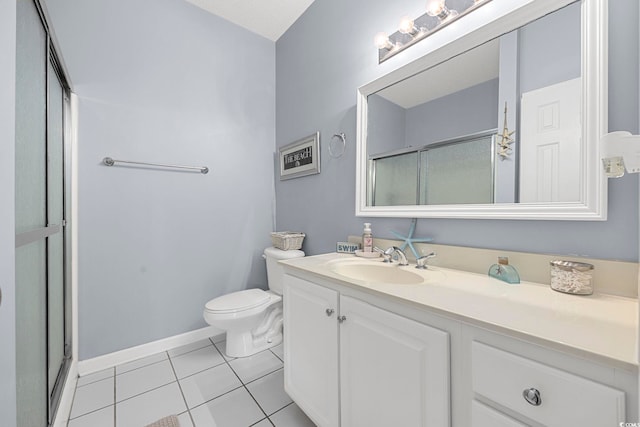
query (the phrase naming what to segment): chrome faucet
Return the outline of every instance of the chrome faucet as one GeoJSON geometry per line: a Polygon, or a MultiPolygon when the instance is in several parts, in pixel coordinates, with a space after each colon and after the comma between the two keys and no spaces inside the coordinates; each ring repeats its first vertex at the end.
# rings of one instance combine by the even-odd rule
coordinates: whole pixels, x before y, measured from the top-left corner
{"type": "Polygon", "coordinates": [[[419,269],[428,269],[428,267],[426,263],[427,260],[431,258],[436,257],[436,253],[435,252],[431,252],[431,253],[416,259],[416,264],[417,262],[416,268],[419,269]]]}
{"type": "Polygon", "coordinates": [[[409,264],[405,254],[399,247],[393,246],[384,251],[384,252],[392,258],[393,258],[394,255],[397,255],[399,264],[401,266],[406,266],[409,264]]]}
{"type": "Polygon", "coordinates": [[[391,259],[392,253],[387,253],[387,251],[385,251],[377,247],[374,247],[373,250],[381,254],[383,258],[383,262],[386,263],[391,263],[392,261],[391,259]]]}

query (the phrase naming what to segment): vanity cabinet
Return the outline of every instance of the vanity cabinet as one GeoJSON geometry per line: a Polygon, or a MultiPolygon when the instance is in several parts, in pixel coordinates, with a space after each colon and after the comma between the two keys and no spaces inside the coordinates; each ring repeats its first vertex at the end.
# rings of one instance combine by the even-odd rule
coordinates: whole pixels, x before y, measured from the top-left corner
{"type": "Polygon", "coordinates": [[[403,296],[388,298],[380,291],[293,270],[284,275],[284,315],[285,391],[319,427],[401,426],[406,427],[481,427],[570,426],[603,427],[638,420],[638,391],[637,368],[616,359],[602,358],[599,354],[568,347],[562,343],[520,333],[507,327],[478,322],[464,313],[452,316],[411,300],[422,288],[400,287],[403,296]]]}
{"type": "Polygon", "coordinates": [[[342,295],[337,291],[287,274],[284,284],[284,308],[285,390],[318,426],[323,427],[429,426],[441,427],[450,425],[449,356],[449,333],[376,307],[358,299],[342,295]]]}
{"type": "Polygon", "coordinates": [[[471,344],[471,381],[474,398],[472,402],[472,427],[483,427],[533,425],[556,426],[599,426],[616,425],[625,420],[625,392],[536,361],[524,356],[473,340],[471,344]],[[515,417],[527,422],[522,424],[501,411],[501,407],[515,417]]]}

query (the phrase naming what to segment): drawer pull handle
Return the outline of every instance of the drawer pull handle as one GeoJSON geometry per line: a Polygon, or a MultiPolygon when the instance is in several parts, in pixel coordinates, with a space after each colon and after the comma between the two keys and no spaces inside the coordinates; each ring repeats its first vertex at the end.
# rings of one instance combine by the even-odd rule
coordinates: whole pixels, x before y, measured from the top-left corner
{"type": "Polygon", "coordinates": [[[542,402],[541,398],[540,393],[537,389],[533,388],[528,388],[530,389],[525,389],[522,394],[523,394],[524,399],[530,404],[534,406],[540,406],[542,402]]]}
{"type": "Polygon", "coordinates": [[[326,315],[329,317],[333,315],[331,314],[333,314],[335,310],[333,309],[327,308],[326,311],[326,315]]]}

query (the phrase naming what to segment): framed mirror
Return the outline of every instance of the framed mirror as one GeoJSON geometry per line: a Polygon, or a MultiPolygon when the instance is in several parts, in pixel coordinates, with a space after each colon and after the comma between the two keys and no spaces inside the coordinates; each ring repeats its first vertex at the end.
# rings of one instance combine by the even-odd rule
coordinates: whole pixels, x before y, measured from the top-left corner
{"type": "Polygon", "coordinates": [[[484,7],[482,16],[474,16],[473,29],[464,33],[463,20],[440,38],[425,55],[360,88],[358,94],[356,216],[570,220],[606,220],[606,180],[600,164],[599,139],[607,130],[607,0],[557,1],[535,0],[507,2],[494,1],[484,7]]]}

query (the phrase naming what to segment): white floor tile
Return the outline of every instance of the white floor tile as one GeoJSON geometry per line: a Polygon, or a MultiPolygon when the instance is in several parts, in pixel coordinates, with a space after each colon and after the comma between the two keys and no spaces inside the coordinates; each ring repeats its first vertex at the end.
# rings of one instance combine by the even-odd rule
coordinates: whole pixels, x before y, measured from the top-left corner
{"type": "Polygon", "coordinates": [[[204,340],[198,341],[190,344],[173,349],[169,350],[168,353],[170,357],[174,357],[191,352],[192,351],[200,349],[209,346],[213,345],[209,338],[204,340]]]}
{"type": "Polygon", "coordinates": [[[180,427],[194,427],[193,423],[189,414],[189,412],[185,412],[179,415],[178,416],[178,421],[180,425],[180,427]]]}
{"type": "Polygon", "coordinates": [[[116,376],[116,401],[119,402],[150,390],[171,383],[177,381],[169,360],[164,361],[145,366],[116,376]]]}
{"type": "Polygon", "coordinates": [[[229,363],[234,370],[245,384],[283,367],[283,362],[271,352],[267,350],[248,357],[238,358],[231,361],[229,363]]]}
{"type": "Polygon", "coordinates": [[[225,340],[215,343],[215,345],[226,361],[230,361],[236,359],[233,357],[227,356],[226,353],[226,340],[225,340]]]}
{"type": "Polygon", "coordinates": [[[264,419],[256,424],[254,424],[250,427],[274,427],[268,419],[264,419]]]}
{"type": "Polygon", "coordinates": [[[214,346],[209,346],[186,354],[171,358],[174,368],[179,379],[221,364],[225,362],[223,357],[214,346]]]}
{"type": "Polygon", "coordinates": [[[297,405],[294,403],[279,411],[269,417],[272,423],[277,427],[314,427],[316,426],[297,405]]]}
{"type": "Polygon", "coordinates": [[[145,366],[165,360],[168,358],[166,352],[162,352],[143,358],[139,359],[120,365],[116,366],[116,374],[121,374],[145,366]]]}
{"type": "Polygon", "coordinates": [[[234,389],[242,386],[242,384],[235,374],[228,365],[225,363],[180,380],[180,384],[187,403],[188,407],[192,408],[215,398],[234,389]]]}
{"type": "Polygon", "coordinates": [[[114,406],[109,406],[102,409],[79,417],[71,420],[67,426],[70,427],[114,427],[114,406]]]}
{"type": "Polygon", "coordinates": [[[201,406],[192,409],[191,413],[195,422],[196,427],[247,427],[259,421],[265,417],[264,413],[262,412],[247,391],[242,387],[215,399],[201,406]]]}
{"type": "Polygon", "coordinates": [[[278,357],[283,361],[284,361],[284,350],[282,342],[281,344],[271,348],[270,350],[278,357]]]}
{"type": "Polygon", "coordinates": [[[268,416],[281,409],[291,403],[292,401],[284,389],[284,369],[279,370],[247,384],[248,389],[263,410],[268,416]]]}
{"type": "Polygon", "coordinates": [[[108,378],[77,388],[76,391],[72,408],[70,418],[75,418],[79,416],[113,404],[114,402],[114,378],[108,378]]]}
{"type": "Polygon", "coordinates": [[[100,371],[90,374],[79,377],[77,383],[77,387],[81,387],[88,384],[114,376],[114,368],[110,368],[105,370],[100,371]]]}
{"type": "Polygon", "coordinates": [[[138,427],[145,426],[162,418],[167,416],[179,414],[186,411],[186,407],[181,393],[177,383],[175,382],[116,404],[116,427],[138,427]]]}

